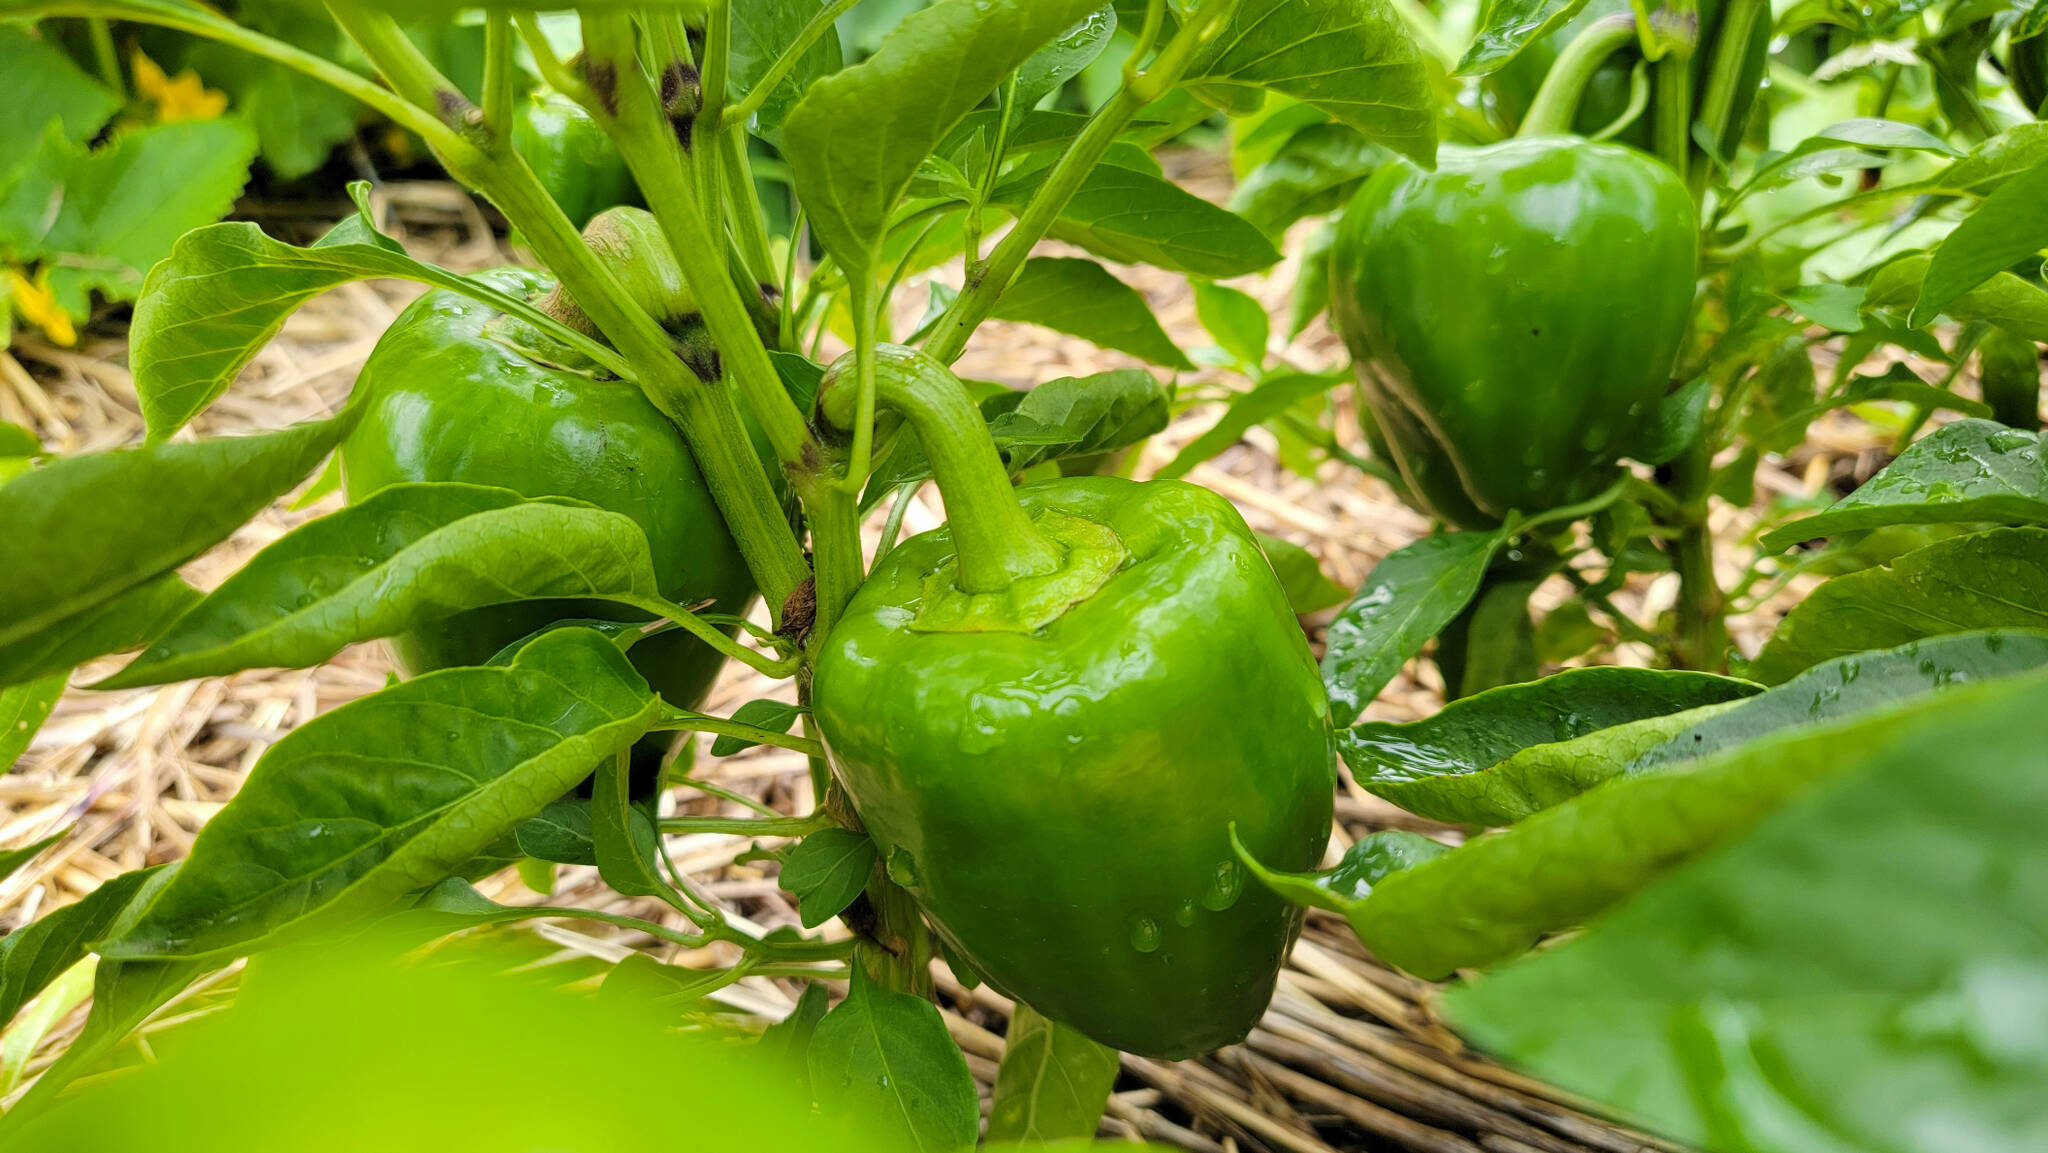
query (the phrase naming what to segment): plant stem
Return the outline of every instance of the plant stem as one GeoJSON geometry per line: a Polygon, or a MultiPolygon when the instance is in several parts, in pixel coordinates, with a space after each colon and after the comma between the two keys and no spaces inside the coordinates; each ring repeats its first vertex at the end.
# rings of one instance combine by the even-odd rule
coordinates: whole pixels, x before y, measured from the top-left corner
{"type": "Polygon", "coordinates": [[[1673,486],[1681,504],[1677,538],[1672,543],[1674,567],[1680,579],[1676,609],[1677,621],[1673,639],[1675,662],[1682,667],[1710,671],[1719,670],[1728,644],[1724,618],[1726,600],[1714,573],[1713,554],[1714,544],[1707,520],[1713,451],[1709,437],[1702,436],[1673,463],[1673,486]]]}
{"type": "MultiPolygon", "coordinates": [[[[1768,18],[1770,10],[1769,0],[1727,0],[1697,118],[1706,140],[1712,143],[1717,152],[1725,149],[1733,108],[1743,80],[1743,64],[1758,20],[1768,18]]],[[[1696,203],[1702,200],[1712,164],[1702,165],[1690,175],[1696,203]]]]}
{"type": "Polygon", "coordinates": [[[801,837],[836,823],[827,815],[820,813],[801,818],[744,818],[684,817],[664,818],[659,822],[662,833],[716,833],[755,836],[801,837]]]}
{"type": "Polygon", "coordinates": [[[1577,35],[1559,55],[1544,79],[1516,134],[1520,137],[1569,133],[1575,113],[1590,79],[1613,53],[1636,40],[1636,23],[1632,12],[1620,12],[1598,19],[1577,35]]]}
{"type": "Polygon", "coordinates": [[[102,81],[125,101],[127,90],[109,25],[104,18],[94,17],[87,19],[86,23],[96,66],[102,81]]]}
{"type": "Polygon", "coordinates": [[[808,756],[823,755],[822,745],[813,740],[693,711],[670,708],[665,710],[654,728],[661,731],[702,732],[739,738],[758,744],[804,753],[808,756]]]}
{"type": "MultiPolygon", "coordinates": [[[[920,437],[945,504],[958,563],[958,587],[969,594],[999,591],[1021,578],[1051,572],[1060,566],[1065,551],[1034,524],[1016,497],[1007,469],[988,435],[987,424],[962,384],[941,363],[917,350],[891,345],[877,348],[876,401],[898,412],[920,437]]],[[[828,372],[819,389],[819,412],[825,420],[841,427],[852,418],[850,391],[841,383],[844,358],[828,372]]]]}
{"type": "Polygon", "coordinates": [[[508,14],[502,9],[489,9],[486,14],[483,86],[483,113],[485,126],[493,135],[510,133],[512,109],[515,97],[515,81],[512,54],[513,31],[508,14]]]}
{"type": "Polygon", "coordinates": [[[721,134],[726,123],[727,99],[727,73],[729,65],[731,17],[730,0],[717,0],[710,7],[706,17],[703,55],[699,62],[701,103],[698,114],[698,128],[714,140],[721,134]]]}
{"type": "MultiPolygon", "coordinates": [[[[329,13],[368,58],[395,92],[414,107],[432,112],[444,124],[460,133],[469,127],[468,114],[474,110],[467,97],[432,64],[390,15],[344,3],[328,4],[329,13]]],[[[461,177],[459,169],[450,168],[451,174],[461,177]]]]}
{"type": "Polygon", "coordinates": [[[923,346],[926,353],[941,364],[951,364],[964,352],[967,341],[1017,275],[1029,253],[1138,111],[1176,85],[1200,48],[1223,28],[1238,0],[1204,0],[1150,65],[1140,74],[1136,55],[1127,63],[1124,82],[1114,96],[1101,106],[1048,174],[988,260],[968,271],[966,287],[933,327],[923,346]]]}
{"type": "Polygon", "coordinates": [[[586,94],[581,79],[562,63],[541,29],[533,12],[526,10],[514,10],[512,16],[517,31],[533,56],[545,82],[558,93],[581,102],[586,94]]]}
{"type": "MultiPolygon", "coordinates": [[[[676,135],[634,50],[630,25],[623,16],[592,12],[585,14],[586,69],[609,70],[612,87],[609,101],[602,92],[586,106],[611,136],[639,184],[666,236],[727,370],[731,372],[785,470],[804,468],[815,453],[804,417],[789,398],[722,258],[723,246],[711,232],[694,183],[685,173],[676,135]]],[[[797,583],[790,580],[782,595],[797,583]]]]}

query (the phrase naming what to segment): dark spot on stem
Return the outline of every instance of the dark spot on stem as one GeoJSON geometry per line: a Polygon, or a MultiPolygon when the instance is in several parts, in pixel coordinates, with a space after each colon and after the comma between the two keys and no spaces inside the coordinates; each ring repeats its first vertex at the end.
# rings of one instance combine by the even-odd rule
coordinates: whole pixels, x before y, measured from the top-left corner
{"type": "Polygon", "coordinates": [[[782,609],[781,622],[777,630],[778,635],[798,640],[810,629],[815,620],[816,604],[815,578],[808,577],[786,596],[782,609]]]}
{"type": "Polygon", "coordinates": [[[591,91],[609,118],[617,117],[617,74],[615,65],[609,61],[587,61],[585,67],[585,79],[591,91]]]}

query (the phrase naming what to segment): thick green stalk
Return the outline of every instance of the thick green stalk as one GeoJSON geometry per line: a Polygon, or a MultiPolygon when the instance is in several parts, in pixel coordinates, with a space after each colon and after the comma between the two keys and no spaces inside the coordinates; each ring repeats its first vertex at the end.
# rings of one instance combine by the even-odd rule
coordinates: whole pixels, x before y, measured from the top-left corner
{"type": "Polygon", "coordinates": [[[1033,248],[1138,111],[1176,86],[1198,50],[1219,32],[1236,6],[1237,0],[1204,0],[1148,68],[1138,73],[1136,54],[1126,66],[1125,80],[1115,95],[1097,110],[1046,177],[988,260],[968,270],[965,289],[935,324],[922,348],[942,365],[958,360],[974,330],[987,318],[1001,294],[1015,278],[1033,248]]]}
{"type": "MultiPolygon", "coordinates": [[[[1020,578],[1047,573],[1059,567],[1065,550],[1036,527],[1017,499],[1007,469],[989,437],[987,425],[962,383],[938,361],[916,350],[891,344],[877,347],[876,395],[878,404],[897,412],[918,433],[945,504],[959,568],[958,587],[969,594],[999,591],[1020,578]]],[[[852,389],[840,380],[844,359],[829,371],[820,386],[819,412],[826,421],[845,428],[854,418],[852,389]]]]}
{"type": "MultiPolygon", "coordinates": [[[[1718,149],[1726,133],[1742,81],[1744,60],[1758,20],[1770,18],[1770,0],[1727,0],[1704,92],[1696,119],[1704,137],[1718,149]]],[[[1701,201],[1713,166],[1709,163],[1700,165],[1689,175],[1696,202],[1701,201]]]]}
{"type": "Polygon", "coordinates": [[[1681,503],[1677,537],[1672,543],[1674,567],[1680,578],[1674,646],[1678,666],[1709,671],[1720,669],[1728,643],[1725,625],[1725,598],[1714,571],[1714,543],[1708,522],[1712,456],[1711,439],[1703,435],[1673,464],[1673,486],[1681,503]]]}
{"type": "Polygon", "coordinates": [[[613,139],[648,200],[692,291],[725,368],[731,373],[786,471],[807,468],[815,454],[805,419],[788,396],[723,260],[723,244],[712,234],[694,184],[685,171],[674,125],[660,106],[659,95],[640,66],[629,23],[624,17],[593,12],[585,14],[586,77],[605,76],[605,84],[591,83],[592,98],[586,106],[613,139]]]}
{"type": "Polygon", "coordinates": [[[1636,40],[1636,24],[1632,12],[1621,12],[1596,20],[1576,36],[1560,54],[1547,74],[1517,132],[1520,137],[1568,133],[1588,82],[1612,53],[1636,40]]]}

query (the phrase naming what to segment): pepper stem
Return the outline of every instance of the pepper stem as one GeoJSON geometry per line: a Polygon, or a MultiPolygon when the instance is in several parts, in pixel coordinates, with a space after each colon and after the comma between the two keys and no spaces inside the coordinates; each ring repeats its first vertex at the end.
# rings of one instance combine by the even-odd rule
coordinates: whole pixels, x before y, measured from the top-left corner
{"type": "MultiPolygon", "coordinates": [[[[1008,471],[990,439],[986,422],[957,377],[932,357],[906,346],[882,343],[875,348],[876,403],[897,413],[915,430],[924,447],[945,504],[956,553],[959,589],[970,594],[1000,591],[1019,578],[1046,574],[1059,569],[1065,550],[1035,525],[1015,496],[1008,471]]],[[[857,399],[851,353],[833,364],[820,386],[818,405],[823,420],[843,430],[854,423],[857,399]]]]}
{"type": "Polygon", "coordinates": [[[1551,67],[1516,133],[1518,137],[1569,133],[1578,107],[1591,78],[1612,54],[1636,39],[1636,22],[1632,12],[1621,12],[1596,20],[1570,41],[1551,67]]]}

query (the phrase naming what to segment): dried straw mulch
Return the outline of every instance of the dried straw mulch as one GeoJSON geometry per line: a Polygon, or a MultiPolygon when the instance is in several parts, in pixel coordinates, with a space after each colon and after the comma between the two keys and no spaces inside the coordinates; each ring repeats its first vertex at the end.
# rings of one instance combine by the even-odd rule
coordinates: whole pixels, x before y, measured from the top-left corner
{"type": "MultiPolygon", "coordinates": [[[[1407,1149],[1433,1153],[1626,1151],[1666,1146],[1591,1116],[1584,1108],[1465,1049],[1434,1015],[1432,987],[1373,961],[1337,917],[1314,913],[1261,1028],[1245,1043],[1198,1061],[1172,1064],[1130,1057],[1102,1130],[1201,1151],[1407,1149]]],[[[14,927],[77,899],[117,873],[181,857],[264,751],[293,726],[383,685],[390,664],[380,645],[357,647],[316,670],[264,671],[144,690],[69,693],[21,763],[0,779],[0,849],[70,829],[62,842],[0,884],[0,926],[14,927]]],[[[1306,479],[1279,466],[1272,438],[1258,431],[1189,477],[1234,501],[1255,528],[1308,546],[1334,580],[1355,588],[1379,558],[1428,530],[1382,483],[1333,463],[1306,479]]],[[[338,407],[383,328],[418,288],[382,283],[351,286],[312,301],[196,426],[202,435],[240,434],[323,415],[338,407]]],[[[125,360],[125,328],[117,317],[92,326],[74,351],[26,341],[0,359],[0,418],[36,428],[54,451],[92,451],[137,442],[143,430],[125,360]]],[[[478,207],[451,185],[394,183],[379,190],[380,211],[419,256],[465,271],[504,262],[510,256],[478,207]]],[[[694,885],[742,924],[770,928],[798,921],[768,866],[735,863],[751,842],[726,835],[671,836],[667,849],[694,885]]],[[[1024,385],[1131,362],[1030,326],[990,323],[960,367],[964,374],[1024,385]]],[[[800,756],[758,748],[699,768],[706,780],[795,814],[815,801],[800,756]]],[[[938,966],[947,1018],[987,1096],[1010,1007],[986,987],[968,993],[938,966]]],[[[1810,492],[1844,470],[1867,475],[1869,433],[1829,423],[1799,459],[1764,469],[1764,492],[1810,492]]],[[[188,578],[208,588],[289,529],[339,506],[332,495],[296,510],[286,498],[187,569],[188,578]]],[[[526,926],[562,962],[669,948],[644,936],[573,921],[526,926]]],[[[1456,840],[1457,832],[1416,819],[1366,794],[1345,780],[1331,854],[1376,829],[1408,826],[1456,840]]],[[[1142,268],[1117,270],[1147,294],[1167,328],[1184,346],[1205,344],[1184,284],[1142,268]]],[[[587,868],[561,868],[551,903],[673,917],[659,902],[616,896],[587,868]]],[[[1392,720],[1424,716],[1439,703],[1432,670],[1418,666],[1389,689],[1372,713],[1392,720]]],[[[776,1019],[794,1004],[792,983],[753,976],[720,994],[732,1008],[776,1019]]],[[[336,205],[244,206],[273,231],[302,240],[346,209],[336,205]]],[[[1136,472],[1147,476],[1216,418],[1213,404],[1190,409],[1145,449],[1136,472]]],[[[708,703],[713,712],[789,691],[735,665],[708,703]]],[[[233,973],[160,1013],[127,1058],[146,1059],[149,1034],[217,1004],[233,973]]],[[[1302,368],[1341,361],[1335,338],[1319,326],[1275,355],[1302,368]]],[[[83,1006],[57,1014],[24,1070],[31,1079],[79,1030],[83,1006]]],[[[1268,276],[1239,283],[1284,317],[1293,259],[1268,276]]],[[[679,813],[747,815],[739,805],[681,787],[666,800],[679,813]]],[[[1637,581],[1620,600],[1640,614],[1670,603],[1671,577],[1637,581]]],[[[1220,200],[1227,180],[1209,160],[1181,158],[1176,175],[1220,200]]],[[[514,904],[539,900],[509,872],[483,882],[485,895],[514,904]]],[[[927,488],[905,518],[909,533],[937,525],[941,506],[927,488]]],[[[1737,621],[1738,637],[1752,647],[1769,621],[1737,621]]],[[[1751,519],[1731,510],[1716,528],[1738,538],[1751,519]]],[[[662,956],[680,964],[730,963],[732,955],[662,956]]],[[[1612,659],[1643,663],[1649,651],[1622,645],[1612,659]]],[[[86,684],[112,665],[81,670],[86,684]]]]}

